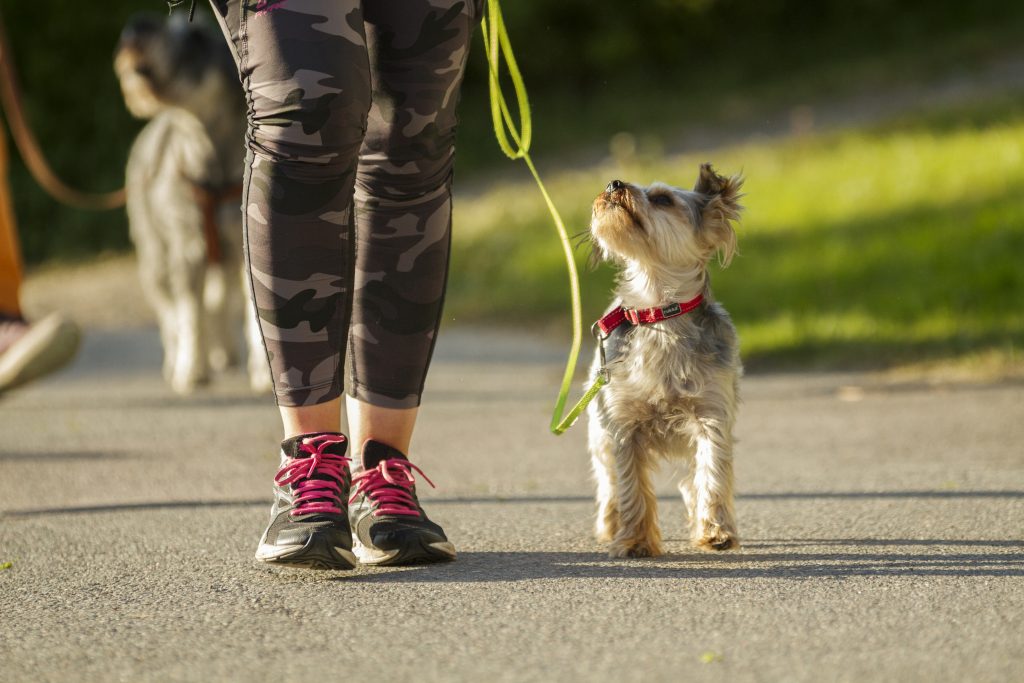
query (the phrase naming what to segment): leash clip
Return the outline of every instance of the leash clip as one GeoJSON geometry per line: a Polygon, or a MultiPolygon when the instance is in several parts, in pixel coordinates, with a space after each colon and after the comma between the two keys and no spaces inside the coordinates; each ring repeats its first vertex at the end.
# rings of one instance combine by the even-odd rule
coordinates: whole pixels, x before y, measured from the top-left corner
{"type": "Polygon", "coordinates": [[[604,384],[610,380],[610,375],[607,367],[606,352],[604,342],[611,335],[603,335],[600,326],[600,320],[592,324],[591,331],[598,345],[600,364],[598,375],[604,384]]]}

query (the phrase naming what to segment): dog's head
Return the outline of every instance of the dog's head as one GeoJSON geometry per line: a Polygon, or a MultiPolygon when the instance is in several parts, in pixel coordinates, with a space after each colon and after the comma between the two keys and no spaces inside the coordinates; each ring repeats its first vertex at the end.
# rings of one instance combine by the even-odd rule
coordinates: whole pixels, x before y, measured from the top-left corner
{"type": "Polygon", "coordinates": [[[199,109],[207,108],[213,111],[225,105],[225,91],[234,79],[234,66],[223,38],[212,27],[201,21],[188,22],[180,13],[167,19],[150,14],[140,14],[132,18],[122,31],[114,56],[114,67],[129,111],[138,118],[150,118],[166,107],[181,107],[200,113],[199,109]]]}
{"type": "Polygon", "coordinates": [[[736,250],[736,234],[731,223],[738,219],[742,208],[738,202],[743,181],[740,176],[724,177],[717,174],[709,163],[701,166],[699,177],[692,192],[658,183],[643,188],[614,179],[594,201],[591,231],[605,258],[614,258],[643,269],[691,269],[705,266],[717,252],[723,265],[728,265],[736,250]]]}

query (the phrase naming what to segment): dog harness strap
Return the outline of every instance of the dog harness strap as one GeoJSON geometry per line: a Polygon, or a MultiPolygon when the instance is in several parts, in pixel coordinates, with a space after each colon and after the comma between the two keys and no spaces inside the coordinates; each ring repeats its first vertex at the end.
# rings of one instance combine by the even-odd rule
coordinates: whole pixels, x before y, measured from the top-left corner
{"type": "Polygon", "coordinates": [[[207,261],[212,264],[220,264],[223,260],[223,253],[219,230],[218,209],[220,205],[240,198],[242,193],[242,184],[233,184],[217,189],[213,189],[200,183],[192,182],[193,196],[202,213],[203,232],[207,248],[207,261]]]}
{"type": "Polygon", "coordinates": [[[201,212],[203,234],[206,245],[207,259],[208,263],[217,264],[223,262],[223,254],[219,237],[217,217],[218,197],[214,191],[199,183],[193,181],[192,186],[193,196],[201,212]]]}
{"type": "Polygon", "coordinates": [[[597,325],[605,336],[627,321],[633,325],[649,324],[665,320],[685,314],[697,308],[704,300],[703,293],[688,301],[675,303],[660,307],[655,307],[643,309],[635,309],[618,307],[599,320],[597,325]]]}

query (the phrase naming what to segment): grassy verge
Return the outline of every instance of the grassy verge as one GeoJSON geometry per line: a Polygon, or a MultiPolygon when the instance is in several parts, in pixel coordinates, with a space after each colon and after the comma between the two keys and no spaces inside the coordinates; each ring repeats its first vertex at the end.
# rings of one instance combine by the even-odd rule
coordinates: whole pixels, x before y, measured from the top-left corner
{"type": "MultiPolygon", "coordinates": [[[[750,367],[875,368],[951,359],[998,358],[1000,363],[1019,366],[1024,333],[1024,280],[1019,263],[1024,250],[1024,106],[1009,101],[965,111],[943,111],[842,133],[732,145],[693,156],[679,155],[548,174],[549,185],[570,227],[585,230],[593,197],[613,176],[644,183],[657,179],[684,186],[692,183],[699,162],[711,159],[722,172],[743,172],[747,178],[746,217],[740,230],[741,255],[728,270],[713,273],[714,289],[738,323],[750,367]]],[[[501,184],[458,203],[448,315],[457,321],[568,320],[567,288],[561,254],[542,203],[523,172],[523,182],[501,184]]],[[[607,300],[614,274],[604,265],[583,275],[586,318],[594,319],[607,300]]]]}

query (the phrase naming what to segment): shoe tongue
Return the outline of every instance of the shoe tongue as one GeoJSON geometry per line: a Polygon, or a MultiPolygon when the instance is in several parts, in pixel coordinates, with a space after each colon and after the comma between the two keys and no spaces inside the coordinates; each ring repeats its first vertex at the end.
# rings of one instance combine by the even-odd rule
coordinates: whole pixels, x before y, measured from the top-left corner
{"type": "Polygon", "coordinates": [[[345,455],[348,445],[347,440],[343,434],[335,432],[318,432],[316,433],[304,434],[289,438],[282,441],[281,446],[282,453],[289,458],[306,458],[311,457],[311,453],[301,449],[300,447],[304,441],[321,436],[339,437],[340,441],[328,444],[323,450],[323,452],[341,456],[345,455]]]}
{"type": "Polygon", "coordinates": [[[362,454],[363,470],[369,470],[378,466],[380,462],[389,459],[407,460],[407,457],[400,451],[386,444],[372,440],[368,440],[363,444],[362,454]]]}

